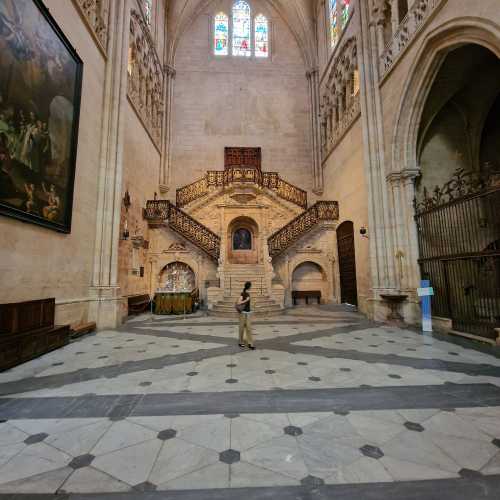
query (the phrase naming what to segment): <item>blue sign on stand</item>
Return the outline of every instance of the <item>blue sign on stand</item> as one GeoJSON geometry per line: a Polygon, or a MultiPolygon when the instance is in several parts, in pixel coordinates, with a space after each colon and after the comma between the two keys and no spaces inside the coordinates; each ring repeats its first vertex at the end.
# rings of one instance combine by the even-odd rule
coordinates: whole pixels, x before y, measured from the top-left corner
{"type": "Polygon", "coordinates": [[[430,285],[430,280],[421,280],[421,288],[417,289],[418,296],[421,297],[422,321],[422,330],[425,332],[432,332],[432,330],[431,298],[434,294],[434,290],[430,285]]]}

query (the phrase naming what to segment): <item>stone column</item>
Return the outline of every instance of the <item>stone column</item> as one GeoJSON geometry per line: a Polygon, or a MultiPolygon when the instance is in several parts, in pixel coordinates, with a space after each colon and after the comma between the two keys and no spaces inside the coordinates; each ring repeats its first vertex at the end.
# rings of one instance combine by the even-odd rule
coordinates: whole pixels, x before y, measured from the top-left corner
{"type": "Polygon", "coordinates": [[[100,168],[98,188],[98,200],[96,230],[96,237],[92,283],[89,291],[90,299],[89,315],[97,324],[98,328],[116,327],[121,321],[121,301],[118,280],[118,254],[120,231],[120,217],[122,198],[123,144],[127,87],[127,71],[129,40],[130,10],[129,0],[112,0],[110,4],[108,52],[105,75],[102,130],[100,149],[100,168]]]}
{"type": "Polygon", "coordinates": [[[165,87],[164,91],[165,99],[165,105],[163,125],[162,150],[160,185],[159,184],[160,193],[165,194],[169,191],[171,174],[171,150],[172,128],[172,111],[174,86],[176,71],[172,66],[166,65],[165,70],[165,87]]]}
{"type": "Polygon", "coordinates": [[[318,195],[322,195],[324,186],[323,171],[321,161],[321,145],[319,119],[320,119],[320,106],[319,83],[319,73],[318,68],[314,68],[309,71],[306,74],[308,81],[310,94],[311,114],[311,130],[312,138],[311,142],[313,158],[312,157],[313,173],[313,192],[318,195]]]}
{"type": "Polygon", "coordinates": [[[377,40],[376,27],[370,23],[370,15],[368,3],[360,2],[358,12],[360,19],[361,32],[358,36],[358,55],[361,59],[359,64],[361,89],[360,94],[362,117],[366,180],[367,178],[369,224],[371,229],[370,246],[370,265],[372,289],[372,313],[374,318],[385,320],[387,309],[380,299],[380,294],[394,292],[397,288],[394,265],[394,249],[389,207],[388,192],[386,182],[384,154],[385,147],[383,139],[383,125],[379,84],[377,40]]]}

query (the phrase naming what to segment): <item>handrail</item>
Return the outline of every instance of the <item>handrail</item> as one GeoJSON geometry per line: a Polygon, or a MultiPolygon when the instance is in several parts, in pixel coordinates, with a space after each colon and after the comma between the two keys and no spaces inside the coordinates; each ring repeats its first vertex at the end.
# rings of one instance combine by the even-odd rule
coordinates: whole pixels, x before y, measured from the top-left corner
{"type": "Polygon", "coordinates": [[[334,221],[339,219],[339,209],[338,202],[334,201],[319,201],[302,213],[282,228],[269,237],[268,241],[269,255],[273,258],[279,255],[287,249],[302,236],[309,231],[321,221],[334,221]]]}
{"type": "Polygon", "coordinates": [[[197,246],[209,255],[214,260],[218,261],[220,254],[221,241],[220,237],[205,226],[197,221],[189,215],[167,200],[148,200],[144,212],[144,218],[147,219],[149,224],[153,226],[168,222],[169,227],[197,246]]]}
{"type": "Polygon", "coordinates": [[[243,167],[234,167],[221,171],[207,171],[204,177],[184,187],[177,189],[176,196],[176,203],[178,207],[182,207],[208,194],[211,187],[222,187],[230,185],[234,183],[251,183],[271,190],[283,199],[299,206],[305,209],[307,208],[307,192],[282,179],[277,172],[263,172],[255,168],[243,167]]]}

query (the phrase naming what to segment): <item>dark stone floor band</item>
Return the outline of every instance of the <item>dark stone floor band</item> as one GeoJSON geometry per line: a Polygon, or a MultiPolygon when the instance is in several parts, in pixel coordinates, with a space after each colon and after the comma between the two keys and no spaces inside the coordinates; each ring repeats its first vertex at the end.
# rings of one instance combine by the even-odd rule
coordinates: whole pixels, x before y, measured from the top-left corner
{"type": "Polygon", "coordinates": [[[0,495],[0,500],[233,500],[237,498],[249,500],[388,500],[497,500],[500,496],[500,474],[482,477],[431,480],[421,481],[405,481],[390,483],[376,483],[327,485],[311,488],[301,486],[291,487],[231,488],[207,490],[190,490],[174,491],[89,494],[59,494],[55,495],[15,494],[0,495]]]}
{"type": "Polygon", "coordinates": [[[87,395],[75,397],[19,398],[8,398],[0,399],[0,420],[64,418],[95,418],[106,417],[118,419],[133,416],[201,415],[235,413],[287,413],[413,409],[447,409],[492,406],[500,406],[500,388],[491,384],[459,384],[448,383],[441,385],[348,388],[330,389],[241,391],[209,393],[189,393],[134,395],[87,395]]]}

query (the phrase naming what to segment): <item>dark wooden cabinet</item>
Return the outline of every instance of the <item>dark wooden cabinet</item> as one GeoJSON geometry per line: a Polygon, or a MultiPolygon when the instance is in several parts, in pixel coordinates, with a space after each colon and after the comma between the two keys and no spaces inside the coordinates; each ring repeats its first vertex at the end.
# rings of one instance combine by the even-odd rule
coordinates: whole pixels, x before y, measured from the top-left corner
{"type": "Polygon", "coordinates": [[[55,298],[40,300],[7,304],[0,304],[0,371],[5,370],[65,345],[69,342],[70,330],[69,325],[54,326],[55,310],[55,298]]]}

